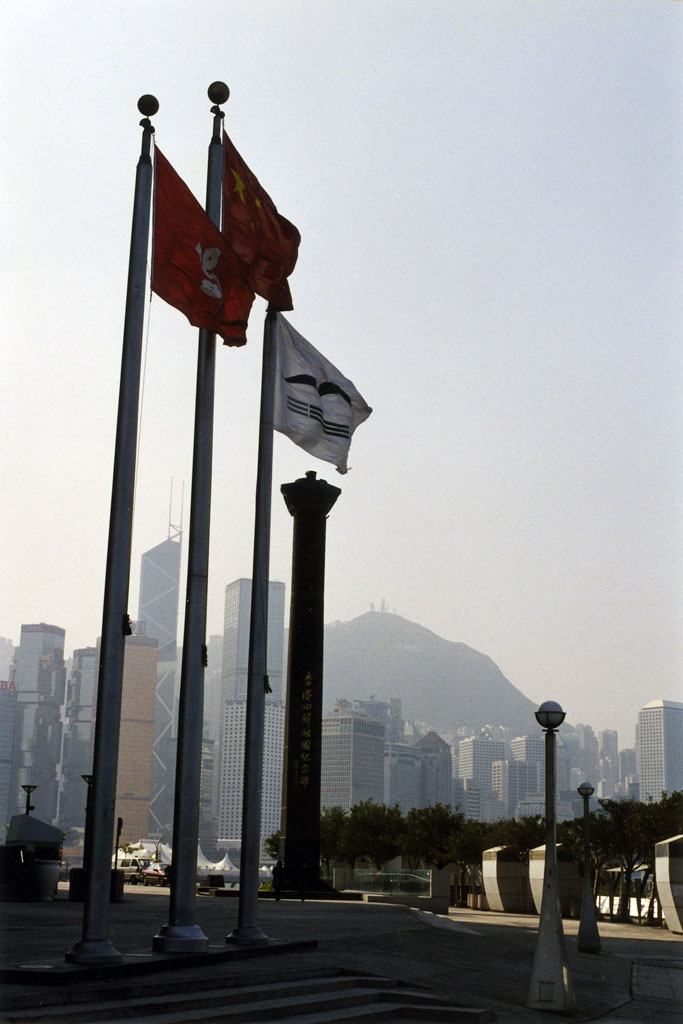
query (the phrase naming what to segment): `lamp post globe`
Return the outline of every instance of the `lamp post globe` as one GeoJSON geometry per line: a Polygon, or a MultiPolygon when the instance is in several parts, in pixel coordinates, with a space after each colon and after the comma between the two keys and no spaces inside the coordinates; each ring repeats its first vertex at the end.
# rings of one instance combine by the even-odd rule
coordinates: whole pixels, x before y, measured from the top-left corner
{"type": "Polygon", "coordinates": [[[587,782],[583,782],[577,789],[577,791],[582,798],[589,798],[594,792],[594,787],[587,782]]]}
{"type": "Polygon", "coordinates": [[[556,730],[564,721],[566,714],[558,703],[554,701],[545,701],[540,705],[539,709],[535,712],[535,716],[538,723],[544,730],[556,730]]]}

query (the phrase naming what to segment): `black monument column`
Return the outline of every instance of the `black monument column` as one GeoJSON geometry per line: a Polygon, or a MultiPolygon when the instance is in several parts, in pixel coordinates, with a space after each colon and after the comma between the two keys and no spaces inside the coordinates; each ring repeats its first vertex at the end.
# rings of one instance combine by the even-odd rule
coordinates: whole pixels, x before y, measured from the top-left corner
{"type": "Polygon", "coordinates": [[[294,519],[287,689],[287,712],[285,736],[281,830],[283,837],[284,875],[288,886],[315,889],[319,880],[321,751],[323,692],[324,591],[326,518],[342,490],[316,478],[316,471],[309,471],[304,478],[280,487],[288,510],[294,519]]]}

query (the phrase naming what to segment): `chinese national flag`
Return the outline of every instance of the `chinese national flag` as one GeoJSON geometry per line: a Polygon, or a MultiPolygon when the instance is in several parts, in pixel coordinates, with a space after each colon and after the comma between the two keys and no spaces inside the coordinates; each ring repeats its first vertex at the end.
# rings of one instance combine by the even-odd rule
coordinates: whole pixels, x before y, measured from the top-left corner
{"type": "Polygon", "coordinates": [[[207,329],[220,335],[226,344],[236,346],[245,344],[247,321],[255,294],[240,274],[230,271],[237,263],[223,236],[159,149],[155,147],[155,186],[153,266],[152,289],[164,300],[184,313],[193,326],[207,329]]]}
{"type": "Polygon", "coordinates": [[[224,235],[239,261],[244,281],[276,310],[290,310],[294,307],[287,279],[293,270],[297,260],[300,235],[296,227],[279,214],[273,202],[235,149],[228,136],[224,134],[224,235]]]}

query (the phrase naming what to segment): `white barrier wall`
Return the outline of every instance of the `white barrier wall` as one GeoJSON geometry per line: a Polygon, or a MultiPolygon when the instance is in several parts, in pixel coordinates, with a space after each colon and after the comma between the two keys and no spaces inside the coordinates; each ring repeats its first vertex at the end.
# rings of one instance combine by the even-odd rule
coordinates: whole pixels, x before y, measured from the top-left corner
{"type": "Polygon", "coordinates": [[[683,935],[683,835],[678,835],[656,844],[655,849],[656,860],[655,865],[657,890],[662,908],[662,912],[670,931],[683,935]]]}

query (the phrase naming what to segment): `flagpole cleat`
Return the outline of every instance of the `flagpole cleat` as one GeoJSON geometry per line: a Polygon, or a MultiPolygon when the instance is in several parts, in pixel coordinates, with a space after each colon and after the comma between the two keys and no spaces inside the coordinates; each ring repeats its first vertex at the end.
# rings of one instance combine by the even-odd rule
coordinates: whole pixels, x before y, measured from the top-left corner
{"type": "Polygon", "coordinates": [[[208,97],[212,103],[219,105],[227,102],[230,94],[230,91],[228,87],[224,82],[216,81],[211,84],[208,89],[208,97]]]}
{"type": "Polygon", "coordinates": [[[159,108],[159,103],[156,97],[150,94],[145,94],[139,98],[137,106],[140,113],[145,117],[150,117],[156,114],[159,108]]]}

